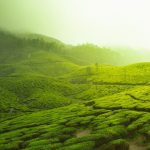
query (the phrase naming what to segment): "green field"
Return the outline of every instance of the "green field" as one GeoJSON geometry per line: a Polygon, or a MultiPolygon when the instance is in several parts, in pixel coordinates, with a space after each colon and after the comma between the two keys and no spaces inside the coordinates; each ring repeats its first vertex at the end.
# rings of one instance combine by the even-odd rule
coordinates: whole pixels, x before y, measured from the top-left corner
{"type": "Polygon", "coordinates": [[[0,150],[150,150],[150,62],[140,62],[132,64],[125,62],[120,54],[113,50],[96,46],[91,44],[87,44],[75,46],[65,44],[58,40],[41,35],[35,34],[13,34],[8,32],[0,31],[0,150]]]}

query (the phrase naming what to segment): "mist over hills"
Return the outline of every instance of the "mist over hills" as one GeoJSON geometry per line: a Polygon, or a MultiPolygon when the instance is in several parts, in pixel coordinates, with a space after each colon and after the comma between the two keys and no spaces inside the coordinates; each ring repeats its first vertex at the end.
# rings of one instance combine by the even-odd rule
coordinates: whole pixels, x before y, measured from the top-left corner
{"type": "Polygon", "coordinates": [[[148,52],[143,53],[143,57],[139,52],[127,49],[126,51],[118,49],[103,48],[92,44],[72,45],[68,45],[56,39],[37,34],[17,34],[4,31],[0,31],[0,149],[5,150],[129,150],[133,147],[149,150],[150,140],[150,82],[150,62],[143,62],[149,60],[150,56],[148,52]]]}
{"type": "MultiPolygon", "coordinates": [[[[98,46],[91,44],[85,44],[74,46],[65,44],[60,41],[43,35],[35,34],[15,34],[3,31],[0,32],[1,40],[0,38],[1,54],[3,49],[3,55],[4,53],[4,49],[7,48],[7,51],[12,49],[16,50],[12,52],[15,53],[15,51],[20,51],[20,56],[22,52],[22,58],[23,56],[23,52],[25,55],[25,52],[28,56],[30,56],[29,52],[34,51],[34,53],[41,50],[47,52],[54,53],[62,57],[68,61],[78,65],[90,65],[95,63],[104,64],[121,65],[125,65],[137,62],[145,61],[149,61],[150,56],[149,52],[143,52],[142,54],[137,51],[130,49],[123,50],[125,49],[123,48],[119,48],[114,49],[98,47],[98,46]],[[33,49],[29,50],[28,54],[27,52],[29,48],[33,49]],[[18,50],[20,49],[24,49],[25,50],[18,50]],[[35,49],[36,47],[36,51],[34,49],[35,49]]],[[[21,59],[25,59],[28,57],[26,57],[21,59]]],[[[6,54],[8,52],[5,52],[5,56],[6,54]]]]}
{"type": "Polygon", "coordinates": [[[58,107],[85,100],[92,100],[90,99],[103,96],[104,94],[109,95],[110,90],[112,94],[115,88],[121,91],[130,88],[127,85],[126,87],[120,86],[119,88],[116,86],[106,89],[110,86],[106,84],[106,87],[96,86],[99,92],[95,95],[93,94],[95,91],[95,84],[107,83],[111,84],[118,83],[132,84],[149,83],[149,63],[141,63],[122,67],[121,65],[140,60],[137,53],[132,55],[133,52],[127,53],[99,47],[95,45],[89,44],[78,45],[78,46],[67,45],[60,41],[43,35],[35,34],[16,34],[4,31],[0,31],[0,86],[2,94],[1,95],[1,111],[8,112],[13,108],[13,111],[33,111],[58,107]],[[10,99],[12,99],[12,103],[10,103],[10,99]]]}

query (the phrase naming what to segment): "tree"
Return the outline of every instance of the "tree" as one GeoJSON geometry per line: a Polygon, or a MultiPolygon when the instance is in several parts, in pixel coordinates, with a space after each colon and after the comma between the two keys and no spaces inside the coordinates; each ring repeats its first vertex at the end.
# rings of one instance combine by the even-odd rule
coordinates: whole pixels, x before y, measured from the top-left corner
{"type": "Polygon", "coordinates": [[[89,67],[86,67],[86,75],[91,75],[92,73],[91,67],[87,66],[89,67]]]}
{"type": "Polygon", "coordinates": [[[98,63],[95,63],[95,70],[96,74],[98,74],[99,68],[99,67],[98,63]]]}

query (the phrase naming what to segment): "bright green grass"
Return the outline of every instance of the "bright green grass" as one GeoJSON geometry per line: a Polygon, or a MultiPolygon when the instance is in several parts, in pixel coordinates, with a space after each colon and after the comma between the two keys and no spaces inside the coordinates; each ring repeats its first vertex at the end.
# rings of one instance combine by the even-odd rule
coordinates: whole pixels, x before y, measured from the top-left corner
{"type": "Polygon", "coordinates": [[[68,76],[66,77],[73,83],[77,83],[84,84],[88,83],[95,84],[133,84],[149,84],[150,82],[150,63],[139,63],[137,64],[125,66],[121,66],[101,65],[93,65],[85,67],[83,67],[80,69],[71,73],[68,78],[68,76]]]}
{"type": "Polygon", "coordinates": [[[117,54],[112,52],[107,49],[99,48],[93,45],[69,46],[64,44],[57,40],[39,35],[21,35],[18,37],[8,33],[0,33],[0,109],[0,149],[5,150],[19,150],[23,149],[28,150],[129,150],[129,141],[137,137],[144,137],[142,141],[147,148],[150,144],[150,89],[149,85],[150,81],[150,63],[142,63],[120,67],[108,65],[100,65],[97,63],[116,63],[117,54]],[[98,53],[100,60],[95,59],[98,53]],[[92,64],[96,65],[86,66],[80,66],[92,64]],[[84,55],[86,49],[86,55],[84,55]]]}
{"type": "MultiPolygon", "coordinates": [[[[121,92],[129,89],[134,87],[131,85],[98,85],[97,82],[105,81],[110,82],[118,82],[119,84],[123,82],[127,83],[129,82],[125,80],[123,75],[125,67],[101,66],[97,64],[91,66],[91,68],[83,66],[77,65],[74,61],[73,57],[78,56],[79,49],[82,49],[82,54],[85,49],[90,53],[91,49],[94,49],[94,55],[92,60],[84,60],[92,62],[99,48],[94,46],[88,45],[84,45],[77,47],[68,46],[64,44],[57,40],[40,35],[33,34],[31,35],[22,35],[18,36],[8,33],[0,32],[0,63],[0,86],[1,92],[0,101],[1,99],[0,108],[2,113],[9,112],[23,111],[25,112],[58,107],[68,105],[75,102],[81,102],[85,100],[90,100],[121,92]],[[114,75],[119,73],[119,77],[114,75]]],[[[135,68],[135,72],[139,73],[138,69],[144,67],[138,67],[132,66],[128,68],[135,68]]],[[[100,49],[104,54],[104,50],[100,48],[100,49]]],[[[145,67],[149,67],[146,64],[145,67]]],[[[88,59],[90,59],[88,55],[88,59]]],[[[146,70],[144,73],[146,74],[146,70]]]]}
{"type": "Polygon", "coordinates": [[[118,94],[114,94],[113,96],[108,96],[106,101],[105,97],[103,98],[97,99],[96,103],[94,107],[96,107],[114,109],[114,110],[119,108],[120,109],[127,109],[129,108],[135,110],[141,111],[145,111],[149,112],[150,110],[150,92],[150,87],[148,86],[144,86],[142,87],[138,87],[133,90],[126,91],[122,93],[118,94]]]}
{"type": "MultiPolygon", "coordinates": [[[[1,139],[2,143],[0,145],[2,149],[34,149],[32,150],[41,149],[45,150],[48,149],[63,149],[78,150],[87,149],[92,150],[97,148],[102,150],[106,149],[119,148],[119,149],[123,148],[128,147],[128,138],[134,136],[138,136],[145,135],[147,144],[149,141],[149,133],[150,129],[149,126],[150,120],[149,115],[149,101],[145,98],[149,97],[149,87],[140,87],[132,91],[124,92],[120,94],[103,98],[88,102],[89,101],[85,102],[85,105],[79,104],[75,105],[71,105],[67,107],[63,107],[58,109],[53,109],[50,111],[45,111],[19,117],[1,122],[1,139]],[[88,127],[91,131],[91,134],[84,137],[78,138],[76,136],[76,132],[79,130],[86,130],[88,127]],[[132,99],[130,96],[125,94],[132,94],[138,98],[146,100],[146,103],[142,101],[132,99]],[[133,100],[137,107],[131,107],[131,103],[133,100]],[[117,99],[121,96],[121,100],[117,99]],[[117,143],[121,138],[121,142],[117,143]]],[[[41,100],[43,100],[43,94],[42,96],[41,100]]],[[[91,90],[88,94],[90,95],[91,90]]]]}
{"type": "Polygon", "coordinates": [[[109,149],[118,147],[121,149],[128,148],[128,139],[133,137],[144,136],[146,145],[150,144],[149,138],[150,128],[150,113],[149,115],[150,107],[150,100],[143,99],[150,95],[149,94],[150,87],[139,87],[131,91],[130,89],[128,92],[123,92],[117,95],[109,96],[100,99],[96,99],[92,101],[88,101],[80,104],[75,104],[55,109],[33,113],[28,115],[23,115],[19,117],[1,122],[0,128],[1,149],[45,149],[63,149],[78,150],[87,149],[91,150],[96,149],[109,149]],[[82,131],[86,130],[90,130],[90,134],[80,137],[76,136],[77,131],[82,131]],[[126,93],[133,94],[139,98],[146,100],[146,103],[140,100],[136,100],[126,95],[126,93]],[[131,102],[135,103],[136,107],[131,107],[131,102]]]}
{"type": "Polygon", "coordinates": [[[132,89],[134,87],[132,86],[127,86],[129,85],[124,86],[120,85],[121,86],[101,85],[103,86],[97,85],[99,86],[84,84],[86,85],[80,84],[72,84],[67,81],[64,81],[49,77],[45,76],[41,76],[33,74],[27,74],[23,76],[1,77],[0,80],[0,87],[1,91],[0,100],[0,104],[1,112],[4,113],[8,113],[12,114],[11,112],[15,113],[16,112],[25,112],[36,111],[45,109],[49,109],[68,105],[72,103],[75,103],[90,100],[97,98],[103,97],[124,91],[128,89],[132,89]]]}
{"type": "Polygon", "coordinates": [[[45,109],[58,107],[67,105],[73,102],[73,97],[71,100],[70,94],[74,94],[75,90],[78,91],[78,89],[67,82],[61,81],[57,81],[56,79],[48,77],[41,76],[37,76],[27,75],[26,76],[12,77],[0,78],[1,95],[0,100],[1,98],[0,109],[1,107],[1,112],[9,112],[12,107],[15,111],[34,111],[34,109],[45,109]]]}

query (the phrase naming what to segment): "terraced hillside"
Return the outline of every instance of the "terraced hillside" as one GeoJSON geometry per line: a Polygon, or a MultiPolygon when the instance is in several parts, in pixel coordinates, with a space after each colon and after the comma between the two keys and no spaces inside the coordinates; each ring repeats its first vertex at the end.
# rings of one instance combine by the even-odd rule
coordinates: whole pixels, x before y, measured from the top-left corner
{"type": "Polygon", "coordinates": [[[144,86],[146,87],[138,87],[133,90],[126,91],[115,95],[97,99],[79,104],[75,104],[64,107],[54,109],[45,111],[42,111],[25,115],[1,122],[1,133],[0,137],[1,141],[1,149],[19,149],[34,150],[39,149],[44,150],[48,149],[73,150],[82,150],[87,149],[92,150],[96,149],[103,150],[112,150],[110,149],[119,150],[127,150],[133,146],[132,143],[133,139],[139,139],[140,137],[139,143],[135,143],[137,147],[142,148],[149,149],[150,141],[150,100],[148,99],[150,96],[150,87],[144,86]]]}
{"type": "MultiPolygon", "coordinates": [[[[124,66],[119,66],[105,65],[97,64],[89,66],[87,66],[72,72],[69,76],[70,81],[74,83],[85,83],[98,84],[96,85],[103,84],[122,84],[135,85],[142,84],[140,85],[150,84],[150,64],[149,62],[146,62],[142,63],[138,63],[130,65],[124,66]]],[[[68,79],[68,76],[67,77],[68,79]]]]}
{"type": "MultiPolygon", "coordinates": [[[[75,55],[75,50],[76,49],[72,50],[73,47],[64,44],[58,40],[41,35],[34,34],[24,35],[15,35],[7,32],[1,31],[0,34],[0,87],[1,93],[0,97],[1,99],[0,106],[2,114],[8,113],[12,114],[18,112],[29,112],[41,110],[46,109],[54,108],[85,100],[89,100],[103,96],[112,94],[132,87],[130,86],[102,86],[96,87],[89,84],[79,85],[81,84],[71,84],[69,80],[64,78],[64,77],[85,67],[80,64],[76,62],[76,58],[70,57],[75,55]],[[71,51],[74,51],[71,56],[71,51]]],[[[99,49],[94,47],[95,51],[99,49]]],[[[82,48],[82,46],[79,47],[82,48]]]]}
{"type": "Polygon", "coordinates": [[[0,32],[0,121],[0,150],[77,150],[150,150],[150,63],[139,63],[131,65],[123,66],[103,65],[109,63],[114,64],[118,54],[114,53],[107,49],[100,48],[96,46],[91,45],[69,46],[55,39],[40,35],[35,34],[23,35],[16,35],[5,32],[0,32]],[[83,55],[86,50],[87,55],[83,55]]]}

